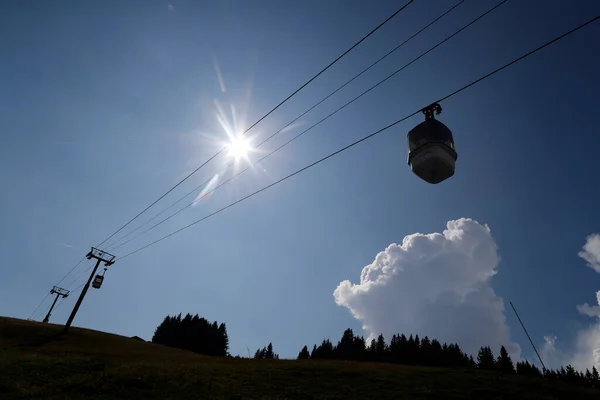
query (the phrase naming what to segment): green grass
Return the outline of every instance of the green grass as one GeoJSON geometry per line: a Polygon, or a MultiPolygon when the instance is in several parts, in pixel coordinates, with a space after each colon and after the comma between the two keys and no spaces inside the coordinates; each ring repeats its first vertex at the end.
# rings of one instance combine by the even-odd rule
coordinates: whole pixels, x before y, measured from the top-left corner
{"type": "Polygon", "coordinates": [[[0,399],[270,399],[441,399],[599,399],[600,391],[557,384],[551,384],[543,380],[473,371],[346,362],[227,359],[211,358],[123,337],[84,329],[72,329],[68,336],[58,335],[61,326],[0,317],[0,399]]]}

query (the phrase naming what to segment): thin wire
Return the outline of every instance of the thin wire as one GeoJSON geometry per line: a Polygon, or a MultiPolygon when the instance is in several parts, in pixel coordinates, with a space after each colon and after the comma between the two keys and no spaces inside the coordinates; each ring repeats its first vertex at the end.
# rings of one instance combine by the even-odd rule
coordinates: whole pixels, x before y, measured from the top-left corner
{"type": "Polygon", "coordinates": [[[33,312],[29,315],[28,320],[32,319],[33,316],[37,311],[50,295],[50,293],[48,292],[41,302],[37,305],[33,312]]]}
{"type": "Polygon", "coordinates": [[[91,264],[86,270],[82,272],[67,285],[70,286],[72,285],[83,276],[91,269],[92,269],[95,264],[96,263],[91,263],[91,264]]]}
{"type": "MultiPolygon", "coordinates": [[[[188,228],[215,215],[284,181],[356,145],[365,141],[421,112],[421,108],[411,114],[400,119],[348,145],[306,166],[264,187],[212,213],[158,239],[121,257],[120,260],[124,259],[188,228]]],[[[532,50],[508,63],[473,81],[436,101],[438,103],[448,99],[480,82],[501,71],[571,34],[600,19],[600,15],[597,16],[561,35],[532,50]]]]}
{"type": "MultiPolygon", "coordinates": [[[[304,88],[327,70],[366,39],[373,34],[407,7],[415,0],[410,0],[357,42],[314,76],[296,90],[253,124],[240,135],[244,135],[259,123],[285,103],[304,88]]],[[[198,171],[224,151],[228,147],[225,146],[175,185],[124,225],[99,244],[97,247],[99,247],[135,220],[159,201],[166,196],[198,171]]]]}
{"type": "Polygon", "coordinates": [[[75,293],[80,289],[87,283],[85,281],[76,288],[71,291],[70,290],[70,294],[74,294],[75,293]]]}
{"type": "Polygon", "coordinates": [[[84,256],[70,269],[56,285],[57,287],[62,282],[83,262],[86,257],[84,256]]]}
{"type": "Polygon", "coordinates": [[[200,200],[209,195],[250,169],[301,136],[303,135],[351,104],[396,75],[414,63],[445,43],[490,13],[509,0],[504,0],[474,19],[470,22],[462,27],[415,58],[377,83],[317,122],[305,130],[290,139],[254,163],[223,182],[203,195],[179,210],[155,224],[138,235],[114,247],[116,249],[121,247],[140,237],[192,206],[200,200]]]}
{"type": "MultiPolygon", "coordinates": [[[[348,85],[396,51],[444,17],[466,1],[462,0],[456,4],[404,41],[373,63],[342,85],[315,104],[257,145],[255,148],[258,148],[318,106],[342,89],[348,85]]],[[[209,183],[213,179],[210,178],[164,209],[142,224],[119,239],[107,246],[107,250],[112,251],[131,241],[129,241],[119,244],[122,241],[133,234],[164,213],[209,183]]],[[[231,161],[226,167],[222,173],[224,173],[236,163],[231,161]]],[[[302,133],[303,134],[329,117],[328,116],[302,133]]],[[[269,156],[283,147],[283,145],[267,155],[269,156]]],[[[264,157],[253,164],[255,165],[267,158],[264,157]]],[[[133,239],[138,238],[148,231],[147,230],[133,239]]]]}

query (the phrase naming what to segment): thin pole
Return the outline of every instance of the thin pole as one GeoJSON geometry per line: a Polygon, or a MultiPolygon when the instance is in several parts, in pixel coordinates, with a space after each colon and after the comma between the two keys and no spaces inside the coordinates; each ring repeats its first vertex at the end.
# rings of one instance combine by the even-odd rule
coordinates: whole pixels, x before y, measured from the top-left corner
{"type": "Polygon", "coordinates": [[[57,291],[56,296],[46,316],[43,321],[43,323],[47,323],[49,322],[49,318],[51,315],[51,313],[56,304],[58,299],[60,296],[60,295],[57,291]]]}
{"type": "Polygon", "coordinates": [[[91,282],[100,264],[103,260],[98,257],[95,267],[91,273],[89,278],[81,293],[73,310],[64,328],[63,333],[67,333],[70,326],[89,288],[91,282]]]}
{"type": "Polygon", "coordinates": [[[512,302],[509,302],[522,327],[526,334],[543,368],[543,372],[545,373],[546,372],[546,368],[530,336],[523,323],[512,302]]]}

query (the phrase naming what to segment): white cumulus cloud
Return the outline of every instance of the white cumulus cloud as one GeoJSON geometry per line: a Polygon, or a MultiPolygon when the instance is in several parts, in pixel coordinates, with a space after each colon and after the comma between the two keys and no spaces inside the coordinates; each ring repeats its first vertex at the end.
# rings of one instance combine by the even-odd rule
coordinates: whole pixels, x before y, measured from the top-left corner
{"type": "MultiPolygon", "coordinates": [[[[568,355],[561,351],[561,350],[557,345],[558,338],[554,335],[547,335],[543,337],[544,343],[540,349],[539,353],[543,361],[546,368],[553,369],[560,369],[560,367],[566,365],[565,361],[568,355]]],[[[535,359],[533,363],[537,364],[539,368],[543,367],[537,362],[539,360],[535,359]]]]}
{"type": "Polygon", "coordinates": [[[362,269],[359,283],[354,284],[347,280],[340,283],[333,293],[336,304],[346,307],[356,319],[362,322],[363,329],[371,336],[383,333],[388,339],[394,333],[419,334],[447,342],[457,342],[466,353],[475,354],[481,345],[490,345],[496,353],[503,344],[512,356],[518,359],[520,355],[520,346],[511,340],[507,324],[503,299],[496,295],[491,285],[491,279],[496,274],[499,262],[498,249],[489,227],[471,219],[462,218],[447,222],[447,228],[441,233],[421,234],[417,233],[406,236],[400,244],[394,243],[376,255],[374,261],[362,269]]]}
{"type": "MultiPolygon", "coordinates": [[[[572,355],[567,361],[577,369],[583,370],[594,366],[600,369],[600,291],[596,291],[596,297],[597,305],[592,306],[586,303],[577,306],[577,310],[582,314],[596,319],[588,328],[579,331],[577,335],[572,355]]],[[[589,235],[583,247],[583,249],[577,254],[586,261],[588,266],[600,273],[600,234],[589,235]]]]}
{"type": "Polygon", "coordinates": [[[587,303],[582,304],[577,306],[577,309],[581,314],[586,315],[590,317],[600,317],[600,291],[596,291],[596,298],[598,305],[594,306],[591,306],[587,303]]]}
{"type": "Polygon", "coordinates": [[[583,248],[578,254],[580,257],[587,261],[589,267],[594,269],[596,272],[600,273],[600,234],[595,234],[588,236],[586,243],[583,248]]]}

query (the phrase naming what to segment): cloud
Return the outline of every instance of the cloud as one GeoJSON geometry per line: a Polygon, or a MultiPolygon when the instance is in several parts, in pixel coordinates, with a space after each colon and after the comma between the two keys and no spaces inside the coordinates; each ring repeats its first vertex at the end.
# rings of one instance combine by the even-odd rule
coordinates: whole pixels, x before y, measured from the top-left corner
{"type": "Polygon", "coordinates": [[[581,314],[586,315],[590,317],[600,317],[600,291],[596,291],[596,297],[598,305],[596,306],[591,306],[587,303],[582,304],[577,306],[577,309],[581,314]]]}
{"type": "Polygon", "coordinates": [[[388,338],[394,333],[427,335],[445,342],[457,342],[466,353],[475,354],[481,345],[490,345],[497,352],[503,344],[514,358],[520,358],[520,346],[511,340],[506,318],[503,299],[496,295],[491,285],[491,279],[497,272],[499,261],[497,246],[487,225],[482,225],[471,219],[463,218],[447,222],[447,228],[441,233],[422,234],[417,233],[406,236],[400,244],[393,243],[377,255],[372,263],[364,267],[360,275],[360,283],[354,284],[347,280],[340,283],[333,293],[336,304],[347,308],[357,320],[361,321],[364,330],[371,336],[382,333],[388,338]]]}
{"type": "MultiPolygon", "coordinates": [[[[560,367],[568,364],[568,362],[564,362],[568,359],[568,355],[561,351],[557,345],[558,337],[555,335],[547,335],[543,337],[544,343],[539,350],[539,354],[543,361],[546,368],[553,369],[560,369],[560,367]]],[[[541,369],[541,365],[539,365],[537,358],[534,361],[541,369]]]]}
{"type": "Polygon", "coordinates": [[[542,359],[549,357],[554,353],[556,352],[556,344],[557,336],[553,335],[547,335],[543,337],[544,339],[544,344],[542,348],[541,353],[542,359]],[[548,357],[543,357],[546,356],[548,357]]]}
{"type": "Polygon", "coordinates": [[[575,369],[580,370],[591,369],[594,365],[598,370],[600,367],[600,323],[594,323],[589,328],[579,331],[577,335],[573,354],[568,361],[575,369]]]}
{"type": "MultiPolygon", "coordinates": [[[[577,306],[578,312],[589,317],[595,318],[595,321],[587,328],[580,330],[577,335],[571,357],[567,358],[568,363],[581,370],[594,366],[600,369],[600,291],[596,291],[596,301],[598,305],[592,306],[586,303],[577,306]]],[[[577,255],[586,261],[588,266],[600,273],[600,234],[589,235],[582,249],[577,255]]]]}
{"type": "Polygon", "coordinates": [[[74,248],[74,246],[69,244],[63,243],[59,244],[64,247],[70,248],[74,248]]]}
{"type": "Polygon", "coordinates": [[[596,272],[600,273],[600,234],[594,234],[589,236],[588,237],[586,243],[583,247],[583,250],[578,253],[580,257],[587,261],[589,267],[594,269],[596,272]]]}
{"type": "Polygon", "coordinates": [[[168,7],[169,11],[174,11],[174,7],[172,3],[171,5],[169,2],[168,7]]]}

